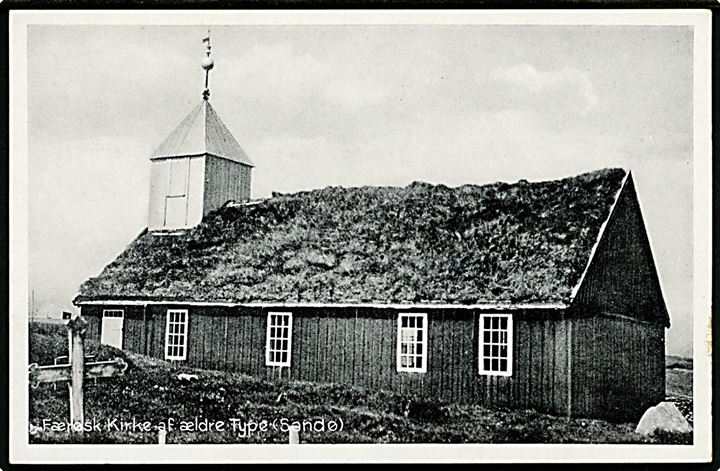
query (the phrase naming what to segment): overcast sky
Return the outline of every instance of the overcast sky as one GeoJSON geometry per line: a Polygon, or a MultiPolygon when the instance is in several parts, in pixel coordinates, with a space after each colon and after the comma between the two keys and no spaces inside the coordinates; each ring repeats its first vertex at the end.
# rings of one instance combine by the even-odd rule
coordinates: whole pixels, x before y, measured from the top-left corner
{"type": "MultiPolygon", "coordinates": [[[[668,334],[668,353],[690,354],[692,332],[692,31],[691,27],[605,26],[477,26],[213,26],[212,43],[216,64],[210,79],[212,105],[256,165],[253,175],[253,197],[332,185],[405,185],[417,180],[450,185],[503,181],[555,179],[610,166],[632,169],[673,324],[668,334]]],[[[29,280],[40,316],[69,308],[81,282],[99,273],[147,224],[150,154],[200,100],[204,77],[200,65],[205,27],[121,26],[31,26],[28,33],[29,187],[29,280]]]]}

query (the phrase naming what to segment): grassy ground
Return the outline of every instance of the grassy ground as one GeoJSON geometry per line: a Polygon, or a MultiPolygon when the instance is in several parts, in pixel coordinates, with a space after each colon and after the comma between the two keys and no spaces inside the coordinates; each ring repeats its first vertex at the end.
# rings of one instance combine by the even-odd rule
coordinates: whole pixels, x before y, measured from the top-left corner
{"type": "MultiPolygon", "coordinates": [[[[42,430],[43,420],[61,422],[69,416],[67,386],[43,385],[30,391],[31,443],[157,443],[158,425],[174,420],[173,429],[167,435],[167,443],[287,443],[288,433],[284,426],[296,421],[306,430],[300,433],[302,442],[317,443],[691,443],[692,435],[643,437],[634,433],[634,423],[619,424],[598,420],[556,417],[529,410],[501,410],[469,405],[441,404],[391,393],[335,384],[321,385],[306,382],[268,381],[243,375],[173,366],[166,362],[89,343],[88,353],[97,353],[97,359],[124,358],[130,365],[124,377],[89,381],[85,390],[86,420],[96,420],[101,430],[79,435],[61,431],[42,430]],[[150,431],[116,430],[122,421],[149,421],[150,431]],[[210,433],[197,429],[195,417],[201,427],[206,421],[224,424],[225,430],[210,433]],[[258,423],[267,420],[267,430],[250,433],[243,425],[258,423]],[[179,380],[178,373],[195,374],[197,379],[179,380]],[[236,419],[236,430],[232,429],[231,417],[236,419]],[[181,431],[182,422],[187,422],[187,430],[181,431]],[[331,420],[339,426],[332,430],[331,420]]],[[[54,358],[67,353],[67,338],[62,326],[35,325],[31,329],[31,361],[51,365],[54,358]]]]}
{"type": "Polygon", "coordinates": [[[692,425],[693,421],[692,393],[693,379],[693,363],[691,358],[678,357],[668,355],[666,358],[666,390],[667,398],[675,403],[679,409],[692,425]]]}
{"type": "Polygon", "coordinates": [[[681,396],[692,397],[692,376],[693,366],[692,359],[667,355],[666,360],[666,372],[667,394],[675,396],[681,396]]]}

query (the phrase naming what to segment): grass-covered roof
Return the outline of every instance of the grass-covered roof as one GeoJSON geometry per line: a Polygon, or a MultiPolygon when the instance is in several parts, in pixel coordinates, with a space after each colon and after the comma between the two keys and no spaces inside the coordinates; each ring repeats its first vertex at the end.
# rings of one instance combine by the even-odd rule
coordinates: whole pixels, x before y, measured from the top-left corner
{"type": "Polygon", "coordinates": [[[254,205],[230,205],[209,214],[199,226],[178,235],[161,235],[144,232],[98,276],[82,284],[79,299],[149,299],[233,302],[417,303],[558,303],[567,302],[589,259],[592,248],[626,174],[622,169],[606,169],[556,181],[465,185],[455,188],[418,182],[404,187],[329,188],[275,196],[254,205]]]}

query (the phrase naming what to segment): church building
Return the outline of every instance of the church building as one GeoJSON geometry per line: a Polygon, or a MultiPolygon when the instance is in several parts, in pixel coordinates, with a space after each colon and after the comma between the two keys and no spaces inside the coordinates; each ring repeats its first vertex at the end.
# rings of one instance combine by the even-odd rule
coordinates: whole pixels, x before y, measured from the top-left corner
{"type": "Polygon", "coordinates": [[[417,182],[404,187],[334,187],[284,194],[250,203],[253,164],[211,106],[207,78],[213,66],[208,39],[203,99],[150,156],[151,180],[147,228],[97,276],[85,281],[74,301],[89,322],[88,337],[116,347],[184,365],[277,379],[349,384],[444,401],[541,410],[561,415],[633,420],[665,397],[665,331],[670,322],[631,172],[623,169],[603,169],[551,181],[504,183],[450,187],[417,182]]]}

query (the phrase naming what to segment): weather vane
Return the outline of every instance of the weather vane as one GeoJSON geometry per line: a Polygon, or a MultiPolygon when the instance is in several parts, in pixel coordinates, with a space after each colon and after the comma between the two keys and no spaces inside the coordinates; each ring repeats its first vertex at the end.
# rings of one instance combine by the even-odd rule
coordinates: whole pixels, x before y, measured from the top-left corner
{"type": "Polygon", "coordinates": [[[209,72],[213,69],[214,61],[211,55],[210,32],[209,28],[207,34],[203,41],[206,45],[206,57],[203,58],[202,63],[202,67],[205,71],[205,87],[203,93],[203,99],[208,100],[210,95],[209,86],[209,72]]]}

